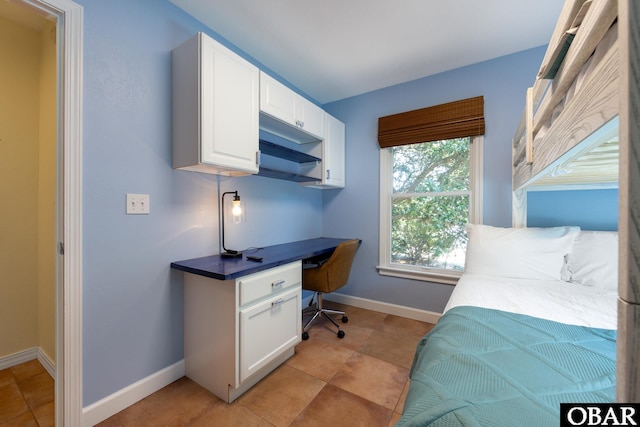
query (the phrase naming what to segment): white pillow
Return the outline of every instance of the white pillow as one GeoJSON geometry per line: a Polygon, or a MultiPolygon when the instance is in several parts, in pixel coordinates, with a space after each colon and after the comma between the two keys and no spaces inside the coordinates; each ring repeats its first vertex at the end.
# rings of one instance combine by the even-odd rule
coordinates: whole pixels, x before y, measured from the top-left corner
{"type": "Polygon", "coordinates": [[[579,231],[579,227],[525,228],[504,228],[473,224],[467,224],[466,229],[468,237],[465,268],[466,273],[528,279],[551,280],[561,280],[561,273],[565,260],[565,255],[571,252],[574,240],[579,231]]]}
{"type": "Polygon", "coordinates": [[[567,266],[571,281],[579,283],[585,286],[589,286],[601,288],[609,290],[616,290],[618,286],[618,233],[610,231],[581,231],[575,239],[573,251],[566,256],[567,266]]]}

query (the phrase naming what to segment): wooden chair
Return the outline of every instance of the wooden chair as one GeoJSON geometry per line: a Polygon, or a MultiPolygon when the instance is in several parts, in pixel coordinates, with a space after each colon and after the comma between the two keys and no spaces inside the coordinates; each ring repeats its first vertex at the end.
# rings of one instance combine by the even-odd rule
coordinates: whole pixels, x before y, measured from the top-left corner
{"type": "MultiPolygon", "coordinates": [[[[349,277],[352,264],[360,242],[359,238],[342,242],[338,245],[330,257],[323,260],[311,260],[303,265],[303,281],[302,285],[303,289],[312,291],[317,293],[317,307],[313,310],[313,314],[311,318],[303,327],[302,339],[306,340],[310,337],[307,331],[311,325],[318,317],[322,315],[335,325],[338,329],[337,336],[342,339],[345,335],[338,324],[329,314],[341,314],[343,323],[349,322],[345,312],[323,308],[323,301],[322,297],[323,293],[328,293],[333,292],[347,284],[349,277]]],[[[309,305],[311,306],[313,302],[313,297],[309,305]]]]}

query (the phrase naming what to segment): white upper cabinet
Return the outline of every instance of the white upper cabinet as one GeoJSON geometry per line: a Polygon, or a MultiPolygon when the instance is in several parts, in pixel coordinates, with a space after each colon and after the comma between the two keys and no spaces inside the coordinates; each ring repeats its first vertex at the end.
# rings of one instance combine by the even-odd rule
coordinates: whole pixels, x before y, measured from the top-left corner
{"type": "Polygon", "coordinates": [[[322,144],[322,168],[321,172],[322,180],[319,182],[307,183],[303,184],[315,188],[345,188],[345,124],[327,113],[325,113],[325,138],[322,144]]]}
{"type": "Polygon", "coordinates": [[[173,115],[173,167],[187,170],[233,176],[258,173],[259,149],[259,69],[205,34],[200,33],[172,51],[173,115]]]}
{"type": "Polygon", "coordinates": [[[306,132],[319,137],[321,140],[324,136],[324,124],[325,114],[324,110],[308,100],[300,96],[296,97],[296,118],[297,122],[296,125],[306,132]]]}
{"type": "Polygon", "coordinates": [[[260,128],[268,132],[298,143],[305,143],[324,140],[324,110],[303,97],[265,73],[260,71],[260,128]]]}
{"type": "Polygon", "coordinates": [[[323,185],[328,187],[339,188],[345,187],[345,124],[327,113],[325,113],[325,139],[323,147],[323,169],[324,176],[323,181],[323,185]]]}

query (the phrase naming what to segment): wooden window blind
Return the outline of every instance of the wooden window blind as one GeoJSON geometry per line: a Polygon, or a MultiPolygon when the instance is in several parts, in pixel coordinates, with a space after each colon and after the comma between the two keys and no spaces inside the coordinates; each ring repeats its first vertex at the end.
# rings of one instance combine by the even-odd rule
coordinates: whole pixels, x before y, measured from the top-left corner
{"type": "Polygon", "coordinates": [[[378,118],[378,139],[380,147],[385,148],[395,146],[434,141],[463,137],[483,135],[485,131],[484,110],[484,100],[482,96],[452,102],[378,118]]]}

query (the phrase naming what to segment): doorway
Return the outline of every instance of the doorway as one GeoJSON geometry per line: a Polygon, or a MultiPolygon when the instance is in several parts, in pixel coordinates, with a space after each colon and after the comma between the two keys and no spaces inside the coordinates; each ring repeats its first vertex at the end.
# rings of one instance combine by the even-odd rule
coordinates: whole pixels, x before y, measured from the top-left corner
{"type": "Polygon", "coordinates": [[[56,294],[58,279],[58,255],[56,251],[58,228],[57,221],[59,208],[57,181],[58,172],[57,111],[57,60],[56,23],[43,14],[37,13],[12,3],[0,2],[0,54],[8,65],[0,68],[0,91],[3,101],[0,106],[0,195],[8,208],[0,210],[0,221],[3,230],[0,240],[0,269],[5,273],[0,285],[0,368],[9,368],[11,382],[5,385],[5,391],[16,403],[0,415],[0,420],[6,421],[17,416],[21,422],[33,422],[36,418],[47,423],[54,421],[54,384],[56,360],[56,294]]]}
{"type": "MultiPolygon", "coordinates": [[[[3,237],[15,233],[8,252],[16,251],[19,245],[30,245],[36,255],[27,269],[38,270],[39,264],[35,258],[41,258],[50,264],[45,269],[52,272],[53,278],[48,274],[43,274],[44,282],[54,285],[41,291],[37,286],[30,291],[38,309],[42,306],[42,322],[36,320],[34,330],[42,329],[44,335],[35,339],[37,348],[42,343],[43,350],[53,362],[51,367],[55,378],[55,411],[56,425],[82,425],[82,370],[81,355],[82,309],[82,244],[81,225],[82,203],[81,185],[82,167],[82,7],[69,0],[19,0],[11,2],[0,1],[0,14],[8,7],[26,21],[39,18],[52,28],[45,35],[55,41],[53,57],[54,66],[53,79],[53,94],[45,95],[51,100],[53,114],[42,114],[50,119],[50,123],[43,126],[38,119],[38,141],[40,128],[53,129],[43,133],[49,135],[41,145],[51,152],[40,156],[40,143],[22,156],[21,160],[10,162],[13,174],[7,179],[11,193],[5,201],[14,210],[13,215],[18,218],[11,227],[2,229],[3,237]],[[14,228],[27,218],[31,214],[31,226],[23,227],[20,232],[14,233],[14,228]],[[33,177],[42,173],[37,156],[42,158],[47,168],[40,179],[33,177]],[[42,238],[35,237],[32,228],[49,230],[42,238]],[[26,190],[19,187],[31,180],[26,190]],[[31,168],[37,172],[31,174],[27,171],[31,168]],[[39,206],[46,206],[40,214],[39,206]]],[[[12,108],[22,101],[22,96],[5,97],[3,92],[3,98],[12,108]]],[[[10,141],[16,142],[15,133],[6,137],[4,149],[10,141]]],[[[36,121],[26,113],[18,116],[32,123],[36,121]]],[[[17,290],[15,286],[2,292],[7,295],[17,290]]],[[[11,123],[21,120],[11,116],[11,123]]],[[[1,126],[5,131],[9,126],[1,126]]]]}

